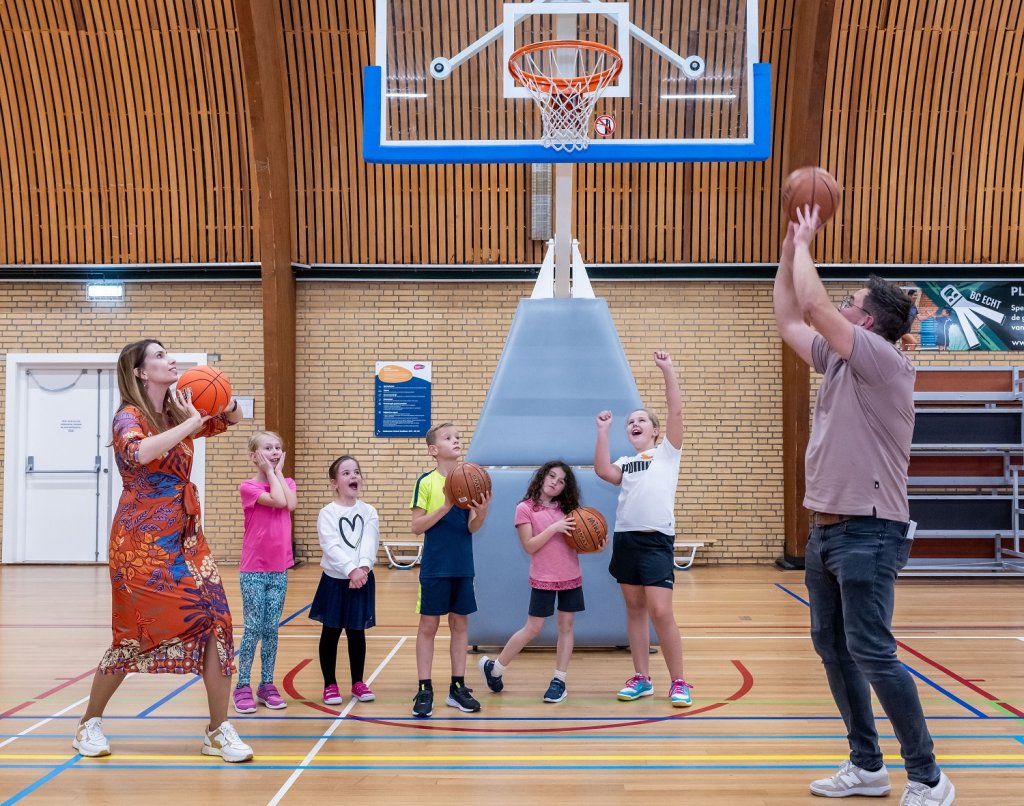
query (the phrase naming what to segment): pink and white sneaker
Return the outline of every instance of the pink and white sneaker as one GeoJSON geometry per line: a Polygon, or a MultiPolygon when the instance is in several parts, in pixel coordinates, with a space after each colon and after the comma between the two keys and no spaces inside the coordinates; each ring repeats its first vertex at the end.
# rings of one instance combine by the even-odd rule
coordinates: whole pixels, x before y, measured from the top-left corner
{"type": "Polygon", "coordinates": [[[323,702],[328,705],[339,705],[343,703],[343,698],[336,683],[324,687],[323,694],[323,702]]]}
{"type": "Polygon", "coordinates": [[[233,700],[234,710],[240,714],[248,714],[255,713],[257,708],[250,685],[236,687],[233,692],[233,700]]]}
{"type": "Polygon", "coordinates": [[[257,701],[272,710],[278,710],[286,708],[287,704],[280,695],[278,691],[273,683],[266,683],[260,685],[257,690],[257,701]]]}
{"type": "Polygon", "coordinates": [[[351,687],[352,696],[360,702],[367,702],[375,700],[375,695],[369,687],[364,682],[358,681],[351,687]]]}

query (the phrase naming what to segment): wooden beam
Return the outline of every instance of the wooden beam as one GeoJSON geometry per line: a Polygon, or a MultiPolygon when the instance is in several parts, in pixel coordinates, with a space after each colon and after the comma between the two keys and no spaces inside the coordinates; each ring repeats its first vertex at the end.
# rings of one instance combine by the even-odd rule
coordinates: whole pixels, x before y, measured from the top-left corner
{"type": "Polygon", "coordinates": [[[296,315],[295,282],[292,267],[293,245],[292,219],[293,189],[293,155],[288,124],[290,109],[287,94],[283,28],[278,0],[234,0],[244,78],[244,91],[258,187],[260,250],[264,343],[265,422],[267,428],[281,434],[287,451],[286,472],[292,474],[295,439],[296,361],[296,315]]]}
{"type": "MultiPolygon", "coordinates": [[[[785,119],[782,151],[784,175],[801,166],[820,164],[823,129],[825,90],[829,66],[829,55],[836,0],[796,0],[787,86],[788,107],[785,119]]],[[[783,345],[782,363],[784,503],[784,556],[776,562],[783,568],[802,568],[809,529],[809,519],[803,505],[805,486],[804,459],[810,432],[810,386],[809,367],[788,347],[783,345]]]]}

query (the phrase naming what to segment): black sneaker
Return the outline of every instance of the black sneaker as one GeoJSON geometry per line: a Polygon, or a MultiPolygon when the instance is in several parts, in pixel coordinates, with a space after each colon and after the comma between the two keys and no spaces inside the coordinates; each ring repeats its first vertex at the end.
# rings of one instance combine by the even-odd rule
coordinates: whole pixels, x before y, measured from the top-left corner
{"type": "Polygon", "coordinates": [[[543,698],[543,702],[554,703],[558,703],[565,699],[567,695],[566,686],[564,682],[557,678],[553,678],[543,698]]]}
{"type": "Polygon", "coordinates": [[[427,718],[432,716],[433,698],[433,691],[430,689],[422,689],[417,692],[414,699],[413,716],[419,718],[427,718]]]}
{"type": "Polygon", "coordinates": [[[481,710],[481,705],[472,695],[472,690],[462,685],[456,684],[450,687],[446,705],[457,708],[464,712],[477,712],[481,710]]]}
{"type": "Polygon", "coordinates": [[[500,693],[503,689],[503,681],[501,676],[494,676],[492,673],[494,668],[495,662],[484,655],[479,662],[479,666],[484,676],[488,688],[494,693],[500,693]]]}

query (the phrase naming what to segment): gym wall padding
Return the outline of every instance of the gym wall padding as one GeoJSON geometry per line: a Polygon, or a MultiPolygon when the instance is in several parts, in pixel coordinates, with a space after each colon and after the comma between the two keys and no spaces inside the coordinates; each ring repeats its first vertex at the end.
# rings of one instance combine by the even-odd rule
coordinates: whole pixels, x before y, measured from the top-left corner
{"type": "MultiPolygon", "coordinates": [[[[530,591],[528,580],[530,558],[522,548],[514,524],[514,512],[538,466],[557,458],[573,467],[584,503],[600,510],[613,531],[618,488],[599,479],[592,470],[597,412],[609,408],[616,417],[611,436],[612,458],[633,453],[623,426],[625,415],[643,405],[604,299],[520,300],[466,459],[487,467],[493,482],[492,500],[486,522],[474,539],[478,612],[469,619],[469,643],[478,646],[501,646],[526,620],[530,591]]],[[[581,555],[586,611],[576,617],[575,644],[582,646],[627,646],[625,608],[617,584],[607,571],[610,547],[599,554],[581,555]]],[[[555,619],[550,619],[535,645],[554,645],[556,637],[555,619]]]]}

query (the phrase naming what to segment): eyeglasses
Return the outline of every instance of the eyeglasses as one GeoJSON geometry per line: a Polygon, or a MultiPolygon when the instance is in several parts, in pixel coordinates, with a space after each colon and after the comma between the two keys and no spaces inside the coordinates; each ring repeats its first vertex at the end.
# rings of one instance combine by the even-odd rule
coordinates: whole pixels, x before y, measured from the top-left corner
{"type": "Polygon", "coordinates": [[[869,315],[867,311],[862,307],[855,304],[853,295],[847,293],[841,300],[838,306],[838,310],[844,310],[852,307],[856,308],[866,315],[869,315]]]}

